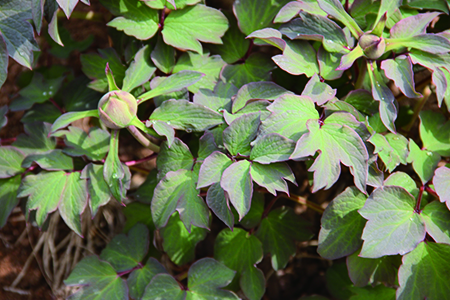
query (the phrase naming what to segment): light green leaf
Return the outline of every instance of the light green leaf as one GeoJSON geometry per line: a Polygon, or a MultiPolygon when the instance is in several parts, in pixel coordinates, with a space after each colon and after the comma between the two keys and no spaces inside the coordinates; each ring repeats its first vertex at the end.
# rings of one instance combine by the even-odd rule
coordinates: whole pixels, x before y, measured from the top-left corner
{"type": "Polygon", "coordinates": [[[326,208],[321,220],[321,229],[319,235],[319,240],[318,253],[323,257],[329,259],[335,259],[347,256],[356,251],[362,244],[361,236],[366,222],[358,213],[358,209],[361,209],[366,201],[367,197],[354,187],[348,187],[345,191],[338,195],[326,208]]]}
{"type": "Polygon", "coordinates": [[[342,5],[340,1],[336,0],[318,0],[319,6],[327,13],[339,21],[347,27],[355,38],[358,38],[363,35],[363,32],[355,21],[345,10],[342,5]]]}
{"type": "Polygon", "coordinates": [[[424,221],[427,232],[437,243],[441,243],[450,244],[450,212],[446,206],[442,203],[435,201],[426,205],[424,209],[422,210],[421,215],[424,221]]]}
{"type": "Polygon", "coordinates": [[[287,72],[294,75],[298,75],[305,74],[308,78],[315,74],[319,73],[319,66],[316,57],[316,53],[313,47],[306,41],[287,41],[285,46],[283,50],[283,54],[272,57],[273,61],[282,69],[287,72]]]}
{"type": "Polygon", "coordinates": [[[413,168],[416,173],[420,178],[423,184],[427,183],[431,179],[438,164],[440,160],[440,156],[436,153],[431,151],[425,150],[420,149],[414,140],[410,139],[409,144],[409,148],[410,152],[407,159],[408,163],[412,163],[413,168]]]}
{"type": "Polygon", "coordinates": [[[163,102],[161,106],[154,110],[150,117],[150,122],[153,120],[158,120],[163,121],[175,129],[179,129],[187,131],[202,131],[219,124],[223,123],[222,115],[202,105],[183,100],[168,100],[163,102]]]}
{"type": "Polygon", "coordinates": [[[263,245],[264,253],[270,253],[271,257],[272,267],[276,270],[280,270],[285,268],[288,262],[290,257],[296,253],[296,248],[295,241],[303,241],[308,240],[312,237],[312,233],[306,228],[308,224],[301,219],[288,207],[281,207],[271,211],[266,218],[263,218],[259,227],[255,234],[259,238],[263,245]]]}
{"type": "Polygon", "coordinates": [[[219,151],[215,151],[205,159],[200,167],[198,185],[197,183],[197,188],[207,187],[208,186],[215,183],[220,182],[222,175],[223,171],[231,165],[233,161],[226,155],[219,151]]]}
{"type": "MultiPolygon", "coordinates": [[[[213,90],[205,89],[200,89],[194,96],[193,101],[194,103],[203,105],[215,111],[219,111],[223,109],[227,111],[231,111],[232,97],[237,94],[238,90],[233,84],[229,83],[224,83],[220,80],[215,86],[213,90]]],[[[233,106],[236,101],[234,99],[233,106]]]]}
{"type": "Polygon", "coordinates": [[[433,183],[435,187],[436,191],[439,196],[441,202],[446,202],[446,204],[450,211],[450,169],[444,166],[435,170],[435,175],[433,179],[433,183]]]}
{"type": "Polygon", "coordinates": [[[25,157],[24,153],[18,149],[14,147],[10,146],[2,146],[0,149],[0,178],[7,178],[12,177],[17,174],[26,171],[21,165],[25,157]]]}
{"type": "Polygon", "coordinates": [[[182,9],[188,5],[193,5],[201,1],[199,0],[148,0],[144,2],[150,7],[156,9],[163,9],[166,7],[171,10],[174,9],[182,9]],[[175,4],[175,7],[172,5],[175,4]]]}
{"type": "Polygon", "coordinates": [[[22,165],[25,168],[29,168],[34,161],[38,165],[43,169],[52,171],[57,170],[73,170],[74,167],[72,158],[64,154],[61,149],[55,149],[42,153],[29,155],[23,160],[22,165]]]}
{"type": "Polygon", "coordinates": [[[249,100],[262,99],[270,100],[274,100],[281,96],[285,94],[291,94],[288,90],[272,82],[251,82],[241,87],[237,92],[236,97],[233,102],[232,113],[234,114],[246,106],[249,100]]]}
{"type": "Polygon", "coordinates": [[[63,149],[64,153],[65,153],[71,156],[81,156],[85,155],[89,158],[93,160],[98,161],[104,159],[109,149],[110,133],[97,127],[92,127],[89,129],[89,133],[87,133],[82,129],[77,127],[71,126],[68,130],[64,130],[58,131],[52,134],[52,136],[59,137],[65,137],[64,141],[68,148],[63,149]]]}
{"type": "Polygon", "coordinates": [[[128,289],[125,280],[120,277],[109,263],[101,260],[95,255],[83,258],[75,267],[69,276],[64,282],[67,286],[83,286],[80,290],[69,299],[74,300],[87,300],[106,299],[117,300],[126,299],[128,296],[128,289]]]}
{"type": "Polygon", "coordinates": [[[276,191],[285,192],[283,193],[289,194],[289,191],[287,183],[285,180],[287,180],[295,184],[295,177],[291,170],[287,164],[281,162],[263,165],[256,162],[253,162],[251,166],[250,173],[253,180],[256,183],[260,186],[266,188],[269,192],[275,196],[277,195],[276,191]]]}
{"type": "Polygon", "coordinates": [[[151,48],[147,45],[142,48],[136,53],[133,61],[125,73],[122,90],[126,91],[130,91],[148,81],[152,76],[156,70],[156,68],[153,64],[150,58],[151,48]]]}
{"type": "Polygon", "coordinates": [[[410,57],[402,55],[392,59],[387,59],[382,61],[381,66],[385,73],[386,77],[394,81],[395,85],[401,90],[403,94],[409,98],[415,98],[423,96],[415,91],[413,67],[410,57]]]}
{"type": "Polygon", "coordinates": [[[167,74],[171,73],[173,68],[175,64],[175,55],[176,53],[174,48],[164,43],[161,36],[159,36],[155,47],[151,53],[151,59],[158,69],[167,74]]]}
{"type": "Polygon", "coordinates": [[[423,34],[417,35],[413,37],[402,38],[390,39],[386,39],[386,52],[389,51],[399,49],[404,47],[408,48],[412,48],[431,53],[436,54],[444,54],[450,51],[450,41],[447,39],[441,36],[429,33],[427,34],[423,34]]]}
{"type": "Polygon", "coordinates": [[[146,40],[151,38],[158,30],[158,25],[159,21],[158,12],[145,5],[144,2],[136,0],[118,0],[110,1],[102,0],[101,3],[111,11],[114,15],[118,16],[106,25],[116,28],[117,30],[124,31],[125,34],[133,36],[140,40],[146,40]]]}
{"type": "Polygon", "coordinates": [[[310,119],[319,119],[319,114],[315,108],[314,103],[310,97],[293,95],[283,95],[278,98],[267,108],[272,114],[265,120],[261,123],[259,136],[263,136],[272,133],[277,133],[284,137],[294,140],[298,140],[302,135],[308,131],[306,125],[307,121],[310,119]]]}
{"type": "Polygon", "coordinates": [[[51,127],[50,132],[53,133],[59,129],[63,128],[67,126],[73,122],[80,119],[88,117],[97,117],[97,119],[99,115],[97,109],[93,110],[91,110],[85,111],[69,112],[62,115],[53,123],[51,127]]]}
{"type": "Polygon", "coordinates": [[[144,267],[137,269],[130,273],[129,277],[127,279],[127,283],[129,290],[129,296],[135,299],[141,299],[144,293],[146,287],[155,275],[163,273],[167,274],[167,272],[163,266],[154,258],[150,257],[147,261],[144,267]]]}
{"type": "Polygon", "coordinates": [[[188,87],[188,90],[193,93],[197,93],[201,88],[210,89],[214,89],[214,88],[218,81],[220,72],[225,63],[219,55],[215,55],[211,56],[206,51],[203,55],[191,52],[187,52],[180,57],[177,62],[173,70],[173,74],[184,70],[188,70],[200,72],[206,75],[200,79],[200,80],[193,84],[188,87]]]}
{"type": "Polygon", "coordinates": [[[354,181],[359,190],[365,193],[368,170],[368,155],[367,150],[360,136],[352,129],[346,125],[341,125],[331,122],[328,124],[326,119],[323,125],[319,124],[319,120],[311,120],[307,121],[307,127],[309,132],[303,135],[297,142],[296,148],[291,156],[292,159],[299,159],[314,155],[320,149],[320,154],[308,171],[314,172],[314,183],[313,192],[323,188],[328,189],[336,182],[340,174],[340,162],[349,167],[349,168],[354,177],[354,181]]]}
{"type": "Polygon", "coordinates": [[[385,180],[384,181],[383,185],[386,186],[398,186],[403,188],[410,193],[415,197],[419,196],[418,195],[419,189],[418,189],[415,181],[407,174],[403,172],[394,172],[385,180]]]}
{"type": "Polygon", "coordinates": [[[392,172],[400,163],[406,165],[409,152],[408,151],[408,141],[403,135],[390,133],[383,135],[376,133],[367,141],[372,143],[375,147],[374,154],[378,154],[385,164],[388,171],[392,172]]]}
{"type": "Polygon", "coordinates": [[[166,175],[170,171],[176,171],[182,169],[191,170],[194,163],[194,159],[187,145],[176,137],[170,148],[167,142],[162,142],[160,153],[158,154],[156,162],[158,170],[158,178],[160,179],[166,175]]]}
{"type": "Polygon", "coordinates": [[[17,196],[17,192],[21,182],[21,175],[16,176],[4,179],[0,179],[0,201],[2,204],[2,209],[0,212],[0,228],[2,228],[6,223],[9,216],[12,211],[16,206],[20,200],[17,196]]]}
{"type": "Polygon", "coordinates": [[[250,160],[263,164],[271,164],[269,163],[284,161],[289,160],[290,155],[292,154],[295,148],[295,142],[291,140],[284,137],[277,133],[270,133],[258,139],[252,144],[252,149],[250,155],[250,160]]]}
{"type": "Polygon", "coordinates": [[[223,81],[227,83],[231,83],[240,88],[244,85],[248,83],[262,81],[270,81],[270,73],[275,67],[272,61],[262,53],[257,52],[252,54],[241,64],[230,65],[226,65],[222,70],[220,76],[223,81]]]}
{"type": "Polygon", "coordinates": [[[440,275],[450,273],[450,268],[446,258],[450,256],[450,245],[446,244],[437,244],[430,242],[422,242],[411,252],[404,256],[402,265],[399,270],[399,283],[400,287],[397,290],[397,300],[424,299],[445,299],[450,292],[450,284],[445,276],[440,275]]]}
{"type": "Polygon", "coordinates": [[[212,43],[217,44],[221,44],[222,42],[221,38],[228,28],[228,21],[221,11],[202,5],[196,5],[180,10],[172,11],[165,20],[162,33],[165,43],[177,48],[185,50],[191,50],[203,54],[202,46],[200,42],[212,43]]]}
{"type": "Polygon", "coordinates": [[[319,69],[320,76],[326,80],[334,80],[342,77],[343,71],[341,70],[337,70],[341,62],[342,54],[337,52],[327,52],[322,45],[317,52],[317,57],[319,69]]]}
{"type": "Polygon", "coordinates": [[[282,34],[278,30],[271,28],[265,28],[256,31],[246,37],[247,39],[251,38],[255,38],[254,43],[264,45],[268,44],[274,46],[283,51],[285,49],[286,45],[286,41],[282,39],[282,34]]]}
{"type": "Polygon", "coordinates": [[[200,241],[204,240],[208,231],[207,229],[194,226],[191,227],[191,231],[189,233],[176,213],[170,217],[170,218],[166,226],[160,229],[160,233],[162,240],[162,245],[164,250],[167,254],[172,262],[180,266],[192,261],[195,259],[195,247],[200,241]]]}
{"type": "Polygon", "coordinates": [[[80,173],[76,172],[72,173],[66,173],[62,171],[55,172],[42,172],[36,175],[29,175],[25,177],[18,191],[18,197],[28,197],[27,206],[27,216],[30,210],[36,210],[36,220],[39,227],[42,227],[48,214],[54,211],[59,207],[59,211],[66,224],[79,235],[82,236],[80,217],[86,205],[88,198],[88,194],[85,180],[80,179],[80,173]],[[42,185],[43,181],[47,185],[42,185]]]}
{"type": "Polygon", "coordinates": [[[272,25],[272,21],[282,6],[289,2],[289,0],[274,1],[270,0],[261,0],[256,2],[251,0],[239,0],[234,2],[233,9],[234,12],[238,21],[238,25],[241,31],[246,35],[248,35],[255,31],[272,25]]]}
{"type": "Polygon", "coordinates": [[[276,16],[273,22],[276,23],[285,23],[289,21],[298,15],[301,10],[305,11],[309,13],[319,15],[325,16],[328,14],[322,10],[318,5],[317,1],[313,1],[307,0],[309,1],[292,1],[283,6],[276,16]]]}
{"type": "Polygon", "coordinates": [[[431,111],[421,111],[420,114],[420,125],[419,130],[422,142],[423,142],[423,148],[437,153],[443,156],[450,156],[450,122],[446,122],[446,118],[442,114],[431,111]]]}
{"type": "Polygon", "coordinates": [[[248,212],[250,208],[251,200],[253,192],[253,185],[252,180],[250,174],[250,169],[251,163],[246,160],[242,160],[232,164],[223,172],[221,181],[220,183],[222,188],[228,193],[229,199],[232,204],[237,211],[239,215],[239,220],[241,220],[248,212]]]}
{"type": "Polygon", "coordinates": [[[108,203],[112,196],[107,183],[106,182],[103,177],[103,165],[96,164],[90,163],[83,169],[80,178],[87,179],[87,184],[90,197],[89,206],[90,207],[92,216],[95,216],[98,211],[99,207],[104,205],[108,203]]]}
{"type": "Polygon", "coordinates": [[[424,238],[426,233],[424,223],[421,217],[415,210],[416,199],[403,188],[394,186],[384,186],[376,189],[367,200],[363,208],[359,210],[359,213],[368,220],[363,232],[362,238],[364,241],[360,256],[370,258],[378,258],[385,255],[393,255],[398,254],[403,255],[413,250],[424,238]]]}
{"type": "Polygon", "coordinates": [[[153,277],[146,289],[141,299],[144,300],[186,300],[186,291],[182,290],[177,282],[171,275],[167,274],[159,274],[153,277]]]}
{"type": "Polygon", "coordinates": [[[248,113],[250,114],[245,114],[238,118],[233,121],[228,128],[223,131],[223,141],[224,145],[229,152],[231,154],[235,156],[238,155],[249,155],[251,150],[250,142],[253,141],[257,134],[258,128],[260,124],[260,113],[248,113]]]}
{"type": "Polygon", "coordinates": [[[161,136],[165,136],[167,139],[168,146],[170,147],[174,141],[175,137],[175,131],[170,125],[165,122],[160,121],[156,120],[153,120],[149,123],[151,123],[153,128],[157,134],[161,136]]]}
{"type": "Polygon", "coordinates": [[[329,85],[324,82],[322,82],[317,74],[314,74],[310,79],[304,88],[303,93],[302,91],[302,96],[309,96],[317,105],[321,106],[327,102],[335,98],[336,93],[336,89],[332,89],[329,85]]]}
{"type": "Polygon", "coordinates": [[[56,144],[55,138],[49,138],[50,128],[50,124],[46,123],[37,122],[35,123],[30,123],[24,124],[24,129],[25,133],[20,134],[12,145],[17,148],[26,155],[42,153],[55,148],[56,144]]]}

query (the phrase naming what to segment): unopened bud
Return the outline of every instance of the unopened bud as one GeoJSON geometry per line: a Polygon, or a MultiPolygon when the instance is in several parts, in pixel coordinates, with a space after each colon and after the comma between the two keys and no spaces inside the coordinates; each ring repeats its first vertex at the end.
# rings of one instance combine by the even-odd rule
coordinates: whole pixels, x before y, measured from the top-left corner
{"type": "Polygon", "coordinates": [[[359,42],[358,42],[360,46],[363,50],[366,57],[370,59],[376,59],[383,55],[385,51],[386,45],[384,38],[376,36],[377,35],[368,34],[364,34],[359,40],[359,42]]]}
{"type": "Polygon", "coordinates": [[[137,110],[137,101],[133,95],[125,91],[118,90],[114,90],[109,92],[103,96],[100,100],[98,104],[99,116],[101,120],[108,128],[115,129],[127,128],[136,116],[137,110]]]}

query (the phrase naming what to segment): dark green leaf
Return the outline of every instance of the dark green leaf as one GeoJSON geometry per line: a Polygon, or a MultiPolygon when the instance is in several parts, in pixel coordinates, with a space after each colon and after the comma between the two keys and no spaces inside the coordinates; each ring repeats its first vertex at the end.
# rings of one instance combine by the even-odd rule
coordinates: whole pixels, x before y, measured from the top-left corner
{"type": "Polygon", "coordinates": [[[74,167],[72,158],[64,154],[61,149],[55,149],[42,153],[29,155],[24,159],[22,163],[22,167],[29,168],[34,161],[38,165],[43,169],[51,171],[58,170],[73,170],[74,167]]]}
{"type": "Polygon", "coordinates": [[[396,299],[395,294],[396,294],[396,290],[394,288],[388,287],[382,284],[380,284],[374,287],[370,286],[362,288],[354,287],[353,287],[349,289],[353,292],[357,294],[353,296],[348,300],[376,300],[380,299],[389,300],[394,300],[396,299]]]}
{"type": "Polygon", "coordinates": [[[274,100],[281,96],[290,92],[278,85],[272,82],[251,82],[241,87],[237,92],[236,98],[234,99],[233,104],[232,112],[235,113],[241,109],[245,107],[249,100],[260,99],[274,100]]]}
{"type": "Polygon", "coordinates": [[[112,196],[108,185],[104,179],[103,175],[104,169],[103,165],[101,165],[90,163],[83,169],[80,178],[87,179],[87,184],[90,197],[89,206],[90,207],[92,216],[95,216],[98,211],[99,207],[104,205],[108,203],[112,196]]]}
{"type": "MultiPolygon", "coordinates": [[[[214,90],[204,89],[201,88],[194,96],[193,102],[199,104],[203,105],[215,111],[219,111],[223,109],[227,111],[231,111],[232,97],[237,94],[238,90],[233,84],[228,83],[226,84],[220,81],[215,85],[214,90]]],[[[236,101],[235,99],[232,105],[235,105],[236,101]]]]}
{"type": "Polygon", "coordinates": [[[151,53],[151,59],[158,69],[167,74],[171,73],[173,68],[175,64],[175,49],[172,47],[164,43],[161,36],[159,36],[155,47],[151,53]]]}
{"type": "Polygon", "coordinates": [[[244,268],[241,274],[240,283],[241,288],[246,297],[250,300],[261,300],[265,292],[265,282],[264,273],[259,269],[253,266],[244,268]]]}
{"type": "Polygon", "coordinates": [[[223,141],[224,145],[231,155],[235,156],[238,155],[249,155],[251,150],[250,142],[254,140],[257,134],[258,129],[260,124],[260,113],[251,113],[249,114],[245,114],[238,118],[233,121],[228,128],[223,131],[223,141]]]}
{"type": "Polygon", "coordinates": [[[210,186],[207,192],[206,198],[206,202],[208,206],[220,220],[224,222],[231,230],[233,230],[234,222],[234,217],[229,205],[229,201],[226,196],[225,191],[221,188],[219,181],[210,186]]]}
{"type": "Polygon", "coordinates": [[[63,46],[56,42],[52,39],[47,39],[51,47],[49,51],[53,56],[64,59],[68,59],[70,55],[73,51],[77,51],[81,52],[86,50],[94,41],[94,35],[89,35],[86,39],[79,41],[73,40],[69,31],[65,27],[59,26],[58,30],[61,36],[60,41],[64,46],[63,46]]]}
{"type": "Polygon", "coordinates": [[[283,192],[289,194],[288,186],[286,180],[287,180],[295,184],[295,177],[288,165],[285,163],[281,162],[269,164],[260,164],[254,161],[251,166],[250,173],[253,180],[256,183],[260,186],[265,188],[272,194],[276,196],[276,191],[283,192]]]}
{"type": "Polygon", "coordinates": [[[275,162],[279,162],[289,160],[290,155],[292,154],[295,148],[295,142],[282,136],[277,133],[270,133],[256,140],[252,145],[252,149],[250,155],[250,160],[263,164],[267,164],[275,162]]]}
{"type": "Polygon", "coordinates": [[[148,81],[152,76],[156,70],[150,58],[151,48],[147,45],[140,49],[135,55],[134,60],[130,65],[125,74],[123,81],[123,85],[122,90],[127,91],[131,91],[136,87],[141,85],[148,81]]]}
{"type": "Polygon", "coordinates": [[[55,138],[49,138],[50,128],[50,124],[46,123],[36,122],[38,123],[30,123],[24,124],[24,129],[25,133],[20,134],[12,145],[27,155],[32,154],[42,153],[55,148],[56,144],[55,138]]]}
{"type": "Polygon", "coordinates": [[[12,211],[16,206],[20,200],[17,196],[17,191],[20,185],[21,180],[21,176],[17,174],[17,176],[9,178],[4,179],[0,179],[0,201],[2,204],[2,210],[0,210],[0,229],[6,224],[8,217],[12,211]]]}
{"type": "Polygon", "coordinates": [[[320,76],[326,80],[334,80],[342,77],[343,71],[337,69],[340,65],[343,54],[336,52],[328,52],[321,46],[317,52],[317,57],[319,68],[320,76]]]}
{"type": "Polygon", "coordinates": [[[27,111],[21,119],[21,123],[42,122],[53,123],[57,118],[61,116],[61,112],[56,106],[51,103],[43,103],[41,104],[35,104],[32,108],[27,111]]]}
{"type": "Polygon", "coordinates": [[[161,146],[161,150],[157,158],[156,162],[158,170],[158,178],[162,178],[170,171],[176,171],[182,169],[191,170],[194,163],[194,159],[187,145],[177,138],[176,137],[173,143],[170,148],[167,142],[164,142],[161,146]]]}
{"type": "Polygon", "coordinates": [[[215,150],[212,154],[205,159],[200,168],[199,174],[199,178],[198,182],[197,187],[198,188],[206,187],[212,184],[220,182],[222,175],[223,171],[231,165],[233,161],[227,156],[221,152],[215,150]]]}
{"type": "MultiPolygon", "coordinates": [[[[250,209],[243,219],[242,218],[239,222],[240,225],[249,230],[256,227],[260,222],[265,208],[264,193],[259,192],[255,191],[252,196],[250,209]]],[[[235,211],[233,211],[235,217],[237,216],[235,211]]]]}
{"type": "Polygon", "coordinates": [[[10,146],[2,146],[0,149],[0,178],[7,178],[12,177],[17,174],[26,170],[21,166],[23,161],[25,157],[24,153],[18,149],[14,147],[10,146]]]}
{"type": "MultiPolygon", "coordinates": [[[[0,129],[4,127],[6,125],[8,121],[8,117],[6,116],[9,110],[8,106],[7,105],[3,105],[5,106],[0,107],[0,129]]],[[[0,78],[0,88],[2,84],[0,78]]],[[[0,54],[1,56],[1,52],[0,50],[0,54]]]]}
{"type": "Polygon", "coordinates": [[[131,273],[127,279],[127,283],[129,290],[129,295],[134,299],[141,299],[144,293],[146,287],[151,280],[158,274],[165,273],[167,274],[167,272],[163,266],[154,258],[150,257],[143,268],[136,269],[131,273]]]}
{"type": "Polygon", "coordinates": [[[450,216],[450,212],[444,204],[435,201],[426,205],[424,209],[422,210],[421,215],[424,221],[427,232],[436,242],[441,243],[450,244],[450,222],[449,224],[450,216]]]}
{"type": "Polygon", "coordinates": [[[365,114],[370,115],[374,114],[374,113],[378,112],[378,104],[373,98],[370,92],[367,91],[362,89],[356,89],[358,90],[353,90],[348,94],[347,94],[343,100],[348,103],[350,104],[358,110],[365,114]]]}
{"type": "Polygon", "coordinates": [[[159,274],[154,277],[146,288],[141,300],[170,300],[186,300],[186,291],[182,290],[179,284],[171,275],[167,274],[159,274]]]}

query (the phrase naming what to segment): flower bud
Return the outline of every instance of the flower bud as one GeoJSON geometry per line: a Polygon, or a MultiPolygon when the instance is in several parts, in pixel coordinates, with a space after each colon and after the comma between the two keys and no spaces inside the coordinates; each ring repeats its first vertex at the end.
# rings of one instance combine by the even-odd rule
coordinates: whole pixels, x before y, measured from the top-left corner
{"type": "Polygon", "coordinates": [[[376,36],[377,35],[367,34],[363,34],[365,35],[361,36],[358,43],[363,50],[366,57],[370,59],[376,59],[383,55],[385,51],[386,45],[384,38],[376,36]]]}
{"type": "Polygon", "coordinates": [[[130,125],[134,118],[136,118],[137,108],[137,102],[134,96],[129,93],[125,91],[118,90],[114,90],[109,92],[103,96],[100,100],[98,104],[99,116],[101,120],[108,128],[115,129],[119,129],[124,128],[130,125]]]}

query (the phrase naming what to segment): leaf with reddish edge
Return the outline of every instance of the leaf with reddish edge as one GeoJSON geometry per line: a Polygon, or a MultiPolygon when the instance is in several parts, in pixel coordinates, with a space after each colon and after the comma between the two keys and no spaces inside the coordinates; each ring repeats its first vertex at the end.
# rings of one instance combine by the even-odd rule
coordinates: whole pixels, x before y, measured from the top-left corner
{"type": "Polygon", "coordinates": [[[435,170],[435,175],[433,179],[433,183],[441,202],[445,202],[449,210],[450,210],[450,169],[444,166],[441,167],[435,170]]]}
{"type": "Polygon", "coordinates": [[[288,22],[292,19],[298,15],[301,10],[307,12],[311,14],[326,16],[328,14],[322,10],[319,6],[316,1],[291,1],[284,6],[280,10],[276,16],[273,22],[276,23],[284,23],[288,22]]]}
{"type": "Polygon", "coordinates": [[[134,299],[141,299],[144,293],[146,287],[151,280],[158,274],[164,273],[168,273],[162,265],[154,258],[150,257],[147,261],[144,267],[136,269],[130,273],[127,279],[127,284],[129,288],[129,295],[134,299]]]}
{"type": "Polygon", "coordinates": [[[444,37],[434,34],[429,33],[427,34],[422,34],[411,37],[394,39],[386,39],[386,47],[385,52],[402,48],[409,47],[423,51],[435,54],[444,54],[450,51],[450,41],[444,37]]]}
{"type": "Polygon", "coordinates": [[[295,177],[292,171],[286,163],[281,162],[263,165],[256,162],[253,162],[251,166],[250,173],[253,180],[256,183],[260,186],[265,188],[272,194],[276,196],[276,191],[280,191],[285,193],[289,195],[289,191],[288,186],[286,180],[287,180],[295,184],[295,177]]]}
{"type": "Polygon", "coordinates": [[[421,242],[413,251],[403,257],[403,263],[400,268],[398,274],[398,281],[400,286],[397,290],[397,300],[424,299],[447,299],[450,292],[450,285],[447,277],[442,274],[450,274],[450,266],[448,263],[448,258],[450,255],[450,245],[446,244],[441,244],[429,242],[421,242]]]}
{"type": "Polygon", "coordinates": [[[259,99],[274,100],[283,95],[284,94],[292,94],[288,90],[272,82],[266,82],[255,82],[249,83],[241,87],[238,91],[235,99],[232,104],[232,113],[234,114],[241,109],[245,107],[249,100],[259,99]]]}
{"type": "Polygon", "coordinates": [[[295,75],[299,75],[304,74],[309,78],[315,74],[319,73],[319,68],[318,63],[316,59],[316,53],[313,47],[306,41],[286,41],[285,47],[283,49],[283,54],[277,55],[272,57],[272,60],[282,69],[291,74],[295,75]]]}
{"type": "Polygon", "coordinates": [[[318,0],[318,3],[321,8],[330,15],[337,19],[347,27],[355,38],[358,38],[363,35],[364,32],[361,30],[359,26],[355,21],[345,10],[340,1],[336,0],[318,0]]]}
{"type": "Polygon", "coordinates": [[[442,13],[438,12],[431,12],[429,13],[424,13],[408,17],[401,20],[394,25],[390,30],[390,38],[404,38],[411,37],[422,34],[426,34],[426,29],[431,21],[442,13]]]}
{"type": "Polygon", "coordinates": [[[424,221],[427,232],[437,243],[441,243],[450,244],[450,212],[444,204],[437,201],[434,201],[429,203],[425,206],[421,212],[421,215],[424,221]]]}
{"type": "Polygon", "coordinates": [[[230,202],[232,203],[239,215],[239,221],[248,213],[251,205],[251,200],[253,192],[253,183],[250,174],[250,169],[251,163],[246,160],[241,160],[230,165],[223,173],[220,184],[222,188],[226,191],[229,197],[230,202]]]}
{"type": "Polygon", "coordinates": [[[450,156],[450,121],[446,121],[447,119],[443,114],[431,111],[421,111],[419,115],[420,115],[420,123],[419,130],[421,139],[423,143],[423,148],[437,153],[442,156],[450,156]]]}
{"type": "Polygon", "coordinates": [[[295,148],[295,142],[292,140],[286,138],[277,133],[270,133],[258,139],[254,142],[252,142],[252,149],[250,155],[250,160],[263,164],[269,164],[274,162],[287,161],[295,148]]]}
{"type": "Polygon", "coordinates": [[[161,145],[161,150],[157,157],[156,162],[158,170],[158,179],[160,179],[164,176],[170,171],[176,171],[182,169],[191,170],[194,164],[194,158],[191,153],[188,146],[182,141],[176,137],[170,148],[168,142],[163,142],[161,145]]]}
{"type": "Polygon", "coordinates": [[[347,126],[333,123],[329,124],[325,121],[311,119],[307,121],[308,133],[304,134],[297,142],[296,148],[291,156],[291,159],[303,159],[309,156],[313,156],[317,151],[321,151],[319,155],[308,171],[314,172],[314,182],[313,193],[322,188],[328,189],[336,182],[340,174],[341,169],[340,164],[341,162],[350,168],[350,172],[354,175],[354,181],[359,190],[365,193],[366,184],[368,173],[368,163],[369,155],[362,139],[355,131],[347,126]]]}
{"type": "Polygon", "coordinates": [[[341,65],[342,54],[337,52],[327,52],[321,45],[317,52],[317,58],[319,66],[319,70],[320,76],[326,80],[334,80],[342,77],[343,71],[336,69],[341,65]]]}
{"type": "Polygon", "coordinates": [[[440,161],[440,155],[434,152],[420,149],[414,140],[410,139],[409,144],[409,148],[410,152],[406,162],[412,163],[414,171],[415,171],[421,180],[423,184],[427,183],[432,177],[435,169],[440,161]]]}
{"type": "Polygon", "coordinates": [[[411,58],[402,54],[394,59],[383,60],[381,64],[381,69],[383,69],[386,75],[389,79],[393,80],[396,86],[401,90],[403,94],[409,98],[415,98],[423,96],[415,91],[414,74],[413,72],[411,58]]]}
{"type": "Polygon", "coordinates": [[[220,182],[222,175],[223,171],[229,167],[233,162],[228,156],[219,151],[215,151],[205,159],[200,167],[199,175],[199,179],[197,184],[197,188],[203,188],[215,183],[220,182]]]}
{"type": "Polygon", "coordinates": [[[335,69],[338,71],[344,71],[350,68],[357,59],[364,56],[364,53],[362,48],[358,44],[351,52],[347,53],[341,57],[341,59],[340,64],[338,68],[335,69]]]}
{"type": "Polygon", "coordinates": [[[260,118],[260,113],[253,113],[245,114],[238,118],[233,121],[228,128],[223,131],[223,141],[224,145],[231,155],[235,156],[238,155],[249,155],[251,150],[250,143],[254,140],[257,135],[258,129],[261,123],[260,118]]]}
{"type": "Polygon", "coordinates": [[[247,36],[246,38],[256,38],[261,40],[271,45],[276,47],[281,50],[284,50],[286,46],[286,41],[282,39],[282,35],[278,30],[271,28],[265,28],[256,31],[247,36]]]}
{"type": "Polygon", "coordinates": [[[225,192],[218,182],[209,187],[206,197],[206,202],[208,206],[220,220],[224,222],[231,230],[233,230],[234,224],[234,216],[231,210],[229,205],[229,201],[226,196],[225,192]]]}
{"type": "Polygon", "coordinates": [[[421,216],[415,211],[416,199],[408,192],[404,188],[395,186],[385,186],[376,189],[367,200],[364,207],[358,211],[368,221],[361,236],[364,241],[360,256],[368,258],[378,258],[387,255],[393,255],[398,254],[403,255],[411,251],[425,238],[426,232],[425,225],[421,216]]]}
{"type": "Polygon", "coordinates": [[[336,89],[332,89],[329,85],[324,82],[322,82],[317,74],[314,74],[308,82],[305,87],[302,93],[302,96],[309,96],[317,105],[321,106],[327,102],[335,97],[336,93],[336,89]]]}

